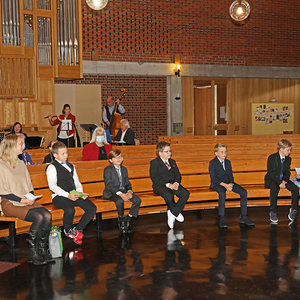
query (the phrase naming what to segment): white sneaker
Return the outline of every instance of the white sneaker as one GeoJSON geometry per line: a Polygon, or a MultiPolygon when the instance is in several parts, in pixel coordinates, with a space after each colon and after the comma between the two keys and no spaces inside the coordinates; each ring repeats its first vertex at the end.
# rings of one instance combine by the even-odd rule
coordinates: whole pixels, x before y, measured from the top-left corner
{"type": "Polygon", "coordinates": [[[177,221],[182,222],[184,221],[184,218],[182,214],[180,212],[179,214],[176,218],[177,221]]]}
{"type": "Polygon", "coordinates": [[[178,231],[178,232],[175,236],[177,240],[182,240],[184,238],[184,234],[183,231],[178,231]]]}
{"type": "Polygon", "coordinates": [[[174,230],[172,229],[170,229],[167,235],[167,237],[168,239],[167,244],[171,244],[176,241],[176,236],[175,238],[174,230]]]}
{"type": "Polygon", "coordinates": [[[167,219],[168,226],[172,229],[173,229],[175,220],[176,218],[171,212],[169,209],[167,212],[168,221],[167,219]]]}

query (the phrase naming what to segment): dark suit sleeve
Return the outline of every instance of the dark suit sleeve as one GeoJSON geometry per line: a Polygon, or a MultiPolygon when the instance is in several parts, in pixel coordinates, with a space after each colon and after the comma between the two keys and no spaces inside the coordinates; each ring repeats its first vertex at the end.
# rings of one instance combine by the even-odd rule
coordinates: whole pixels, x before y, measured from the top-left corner
{"type": "Polygon", "coordinates": [[[115,141],[120,141],[121,135],[122,134],[122,130],[120,129],[117,134],[113,139],[115,141]]]}
{"type": "Polygon", "coordinates": [[[128,171],[126,167],[122,167],[121,172],[122,172],[122,176],[124,181],[124,186],[126,189],[126,191],[131,190],[132,190],[132,186],[129,180],[128,173],[128,171]]]}
{"type": "Polygon", "coordinates": [[[278,167],[276,163],[276,155],[279,155],[277,154],[275,155],[271,155],[268,157],[267,166],[267,171],[266,180],[271,180],[275,181],[278,185],[280,185],[282,181],[280,179],[280,171],[275,171],[279,168],[278,167]]]}
{"type": "Polygon", "coordinates": [[[166,183],[161,180],[160,170],[159,172],[160,167],[158,161],[155,159],[150,162],[150,177],[153,183],[153,185],[161,186],[165,186],[166,183]]]}
{"type": "Polygon", "coordinates": [[[182,177],[180,172],[175,161],[170,159],[169,161],[172,169],[172,171],[175,177],[174,180],[174,182],[176,182],[180,184],[181,182],[182,177]]]}
{"type": "Polygon", "coordinates": [[[105,187],[110,193],[114,194],[118,192],[119,190],[119,183],[118,179],[115,175],[112,168],[108,168],[108,167],[104,169],[104,174],[103,172],[105,187]]]}
{"type": "Polygon", "coordinates": [[[283,181],[284,181],[288,182],[290,178],[290,174],[291,158],[286,156],[285,161],[283,165],[283,181]]]}
{"type": "Polygon", "coordinates": [[[220,185],[221,182],[219,178],[218,177],[217,172],[217,168],[216,164],[214,160],[211,160],[209,164],[209,173],[211,181],[211,185],[212,187],[218,185],[220,185]]]}
{"type": "Polygon", "coordinates": [[[124,141],[127,143],[125,144],[134,145],[135,143],[134,139],[135,137],[134,131],[130,128],[128,128],[124,137],[124,141]]]}
{"type": "Polygon", "coordinates": [[[229,183],[234,183],[233,171],[232,170],[231,162],[227,160],[228,163],[227,164],[228,167],[226,171],[229,178],[229,183]]]}

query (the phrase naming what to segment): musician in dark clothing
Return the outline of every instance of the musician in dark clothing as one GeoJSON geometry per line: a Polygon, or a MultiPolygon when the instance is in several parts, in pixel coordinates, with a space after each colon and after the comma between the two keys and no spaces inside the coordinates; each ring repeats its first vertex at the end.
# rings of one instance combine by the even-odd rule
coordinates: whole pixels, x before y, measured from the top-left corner
{"type": "Polygon", "coordinates": [[[125,108],[120,104],[120,100],[119,99],[116,101],[113,100],[113,97],[108,97],[106,101],[107,105],[104,107],[103,112],[103,122],[107,124],[109,127],[113,112],[114,114],[115,105],[118,104],[118,108],[117,108],[116,112],[120,114],[124,114],[125,112],[125,108]]]}

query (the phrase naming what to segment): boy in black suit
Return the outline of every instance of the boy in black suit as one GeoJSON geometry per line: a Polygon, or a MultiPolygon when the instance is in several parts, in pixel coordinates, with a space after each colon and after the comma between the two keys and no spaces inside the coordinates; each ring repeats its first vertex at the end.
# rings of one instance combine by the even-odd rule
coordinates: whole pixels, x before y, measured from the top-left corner
{"type": "Polygon", "coordinates": [[[130,233],[132,229],[130,222],[133,215],[137,219],[139,208],[141,203],[141,199],[132,192],[132,187],[128,177],[128,172],[126,167],[122,166],[123,158],[121,154],[121,151],[117,149],[113,149],[109,154],[109,161],[112,163],[104,169],[104,178],[105,188],[103,192],[103,198],[108,199],[115,202],[118,213],[119,228],[122,234],[130,233]],[[131,201],[132,205],[128,215],[124,217],[124,201],[131,201]]]}
{"type": "Polygon", "coordinates": [[[189,192],[180,184],[181,180],[181,175],[177,166],[175,160],[171,159],[171,153],[170,144],[164,141],[157,144],[156,150],[158,157],[150,162],[150,176],[153,183],[152,187],[155,194],[162,196],[168,206],[167,214],[168,220],[168,226],[172,229],[174,226],[175,219],[180,222],[184,222],[184,218],[181,213],[189,197],[189,192]],[[176,204],[174,198],[174,194],[179,198],[176,204]]]}
{"type": "MultiPolygon", "coordinates": [[[[296,216],[299,198],[299,189],[293,182],[289,180],[290,174],[291,159],[289,156],[291,151],[292,143],[287,139],[280,139],[277,145],[278,151],[268,157],[267,166],[267,173],[265,176],[265,187],[270,189],[270,221],[276,224],[278,223],[277,212],[277,197],[280,189],[286,188],[291,191],[292,205],[289,212],[288,217],[292,223],[296,216]]],[[[296,179],[300,178],[300,174],[296,174],[296,179]]]]}
{"type": "Polygon", "coordinates": [[[227,146],[221,143],[217,143],[214,150],[216,155],[214,159],[210,161],[209,166],[209,172],[211,180],[210,188],[215,190],[219,195],[219,218],[220,216],[219,225],[222,228],[228,228],[225,216],[225,207],[226,191],[232,191],[240,195],[241,215],[239,221],[242,225],[243,224],[250,226],[254,226],[255,224],[247,215],[247,191],[242,187],[234,182],[234,178],[230,161],[226,159],[227,153],[227,146]]]}

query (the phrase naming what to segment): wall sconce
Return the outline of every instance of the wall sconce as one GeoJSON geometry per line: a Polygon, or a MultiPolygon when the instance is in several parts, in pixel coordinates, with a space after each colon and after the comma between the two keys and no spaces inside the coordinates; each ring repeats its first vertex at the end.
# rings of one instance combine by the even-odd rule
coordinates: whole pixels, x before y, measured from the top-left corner
{"type": "Polygon", "coordinates": [[[102,9],[107,5],[108,1],[109,0],[86,0],[87,5],[92,9],[95,10],[100,10],[102,9]]]}
{"type": "Polygon", "coordinates": [[[229,13],[231,18],[235,21],[239,22],[243,21],[248,18],[248,17],[250,13],[250,7],[249,3],[245,0],[235,0],[231,5],[229,9],[229,13]]]}
{"type": "Polygon", "coordinates": [[[176,67],[175,72],[175,76],[176,74],[179,78],[180,76],[180,67],[179,63],[176,67]]]}

